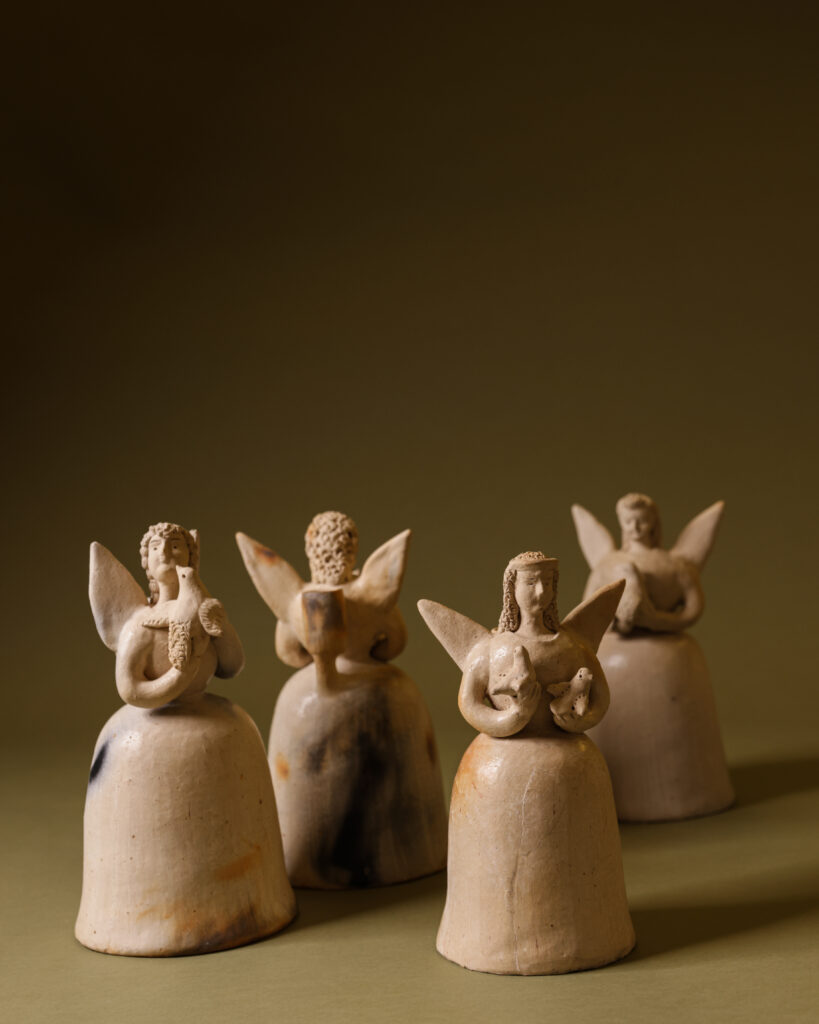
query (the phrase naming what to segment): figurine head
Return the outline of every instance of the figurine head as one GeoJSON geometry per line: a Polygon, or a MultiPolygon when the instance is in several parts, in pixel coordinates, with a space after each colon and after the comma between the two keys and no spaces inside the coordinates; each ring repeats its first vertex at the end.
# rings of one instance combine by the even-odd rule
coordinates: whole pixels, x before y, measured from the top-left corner
{"type": "Polygon", "coordinates": [[[158,598],[160,582],[174,585],[178,580],[177,567],[191,566],[198,571],[199,559],[199,543],[195,532],[190,532],[178,524],[163,522],[150,526],[142,538],[140,549],[141,563],[146,572],[149,584],[149,604],[154,604],[158,598]]]}
{"type": "Polygon", "coordinates": [[[340,585],[352,581],[358,546],[358,534],[356,526],[352,519],[342,513],[335,511],[329,511],[315,515],[305,534],[305,548],[308,559],[313,583],[340,585]]]}
{"type": "Polygon", "coordinates": [[[551,632],[556,632],[559,627],[557,604],[558,560],[547,557],[540,551],[529,551],[516,556],[507,565],[503,579],[503,606],[498,627],[499,632],[507,631],[514,632],[520,627],[522,607],[528,615],[542,614],[544,627],[551,632]]]}
{"type": "Polygon", "coordinates": [[[638,493],[630,493],[620,498],[616,505],[616,511],[621,529],[621,548],[627,550],[631,543],[638,543],[650,548],[658,547],[661,541],[659,512],[656,503],[646,495],[638,493]]]}

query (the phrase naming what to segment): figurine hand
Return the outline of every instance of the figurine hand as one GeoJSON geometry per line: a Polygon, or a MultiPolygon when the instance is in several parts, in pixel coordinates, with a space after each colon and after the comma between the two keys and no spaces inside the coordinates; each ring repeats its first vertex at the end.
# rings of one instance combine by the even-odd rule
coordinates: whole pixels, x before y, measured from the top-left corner
{"type": "Polygon", "coordinates": [[[555,699],[551,701],[550,708],[555,721],[559,726],[568,727],[571,732],[571,724],[584,717],[589,707],[589,694],[590,686],[593,680],[593,674],[588,668],[582,667],[570,681],[554,684],[548,687],[548,691],[555,699]]]}
{"type": "Polygon", "coordinates": [[[200,621],[207,634],[211,636],[220,636],[222,635],[227,618],[223,605],[217,599],[209,598],[203,601],[199,607],[199,615],[200,621]]]}
{"type": "Polygon", "coordinates": [[[646,593],[642,578],[638,570],[630,563],[626,562],[618,567],[618,572],[626,581],[626,587],[615,614],[614,628],[623,635],[628,635],[638,622],[641,606],[646,597],[646,593]]]}

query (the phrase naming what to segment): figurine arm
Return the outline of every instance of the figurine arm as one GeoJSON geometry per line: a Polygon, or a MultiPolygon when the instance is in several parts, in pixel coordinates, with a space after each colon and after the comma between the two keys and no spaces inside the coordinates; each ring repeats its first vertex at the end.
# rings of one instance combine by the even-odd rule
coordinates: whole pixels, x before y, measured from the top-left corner
{"type": "Polygon", "coordinates": [[[194,680],[199,667],[199,659],[195,657],[190,658],[183,669],[170,668],[156,679],[150,679],[145,675],[151,641],[142,623],[132,621],[125,626],[120,636],[117,650],[115,674],[117,689],[123,701],[131,705],[144,708],[156,708],[168,703],[182,694],[194,680]]]}
{"type": "Polygon", "coordinates": [[[301,668],[311,663],[313,659],[311,654],[304,647],[289,624],[285,620],[281,619],[277,621],[275,632],[275,646],[276,654],[283,663],[295,668],[301,668]]]}
{"type": "Polygon", "coordinates": [[[540,687],[524,647],[519,646],[514,654],[517,677],[508,692],[512,699],[511,707],[502,711],[485,704],[489,679],[488,652],[484,651],[477,657],[470,659],[463,676],[458,697],[459,708],[465,720],[477,730],[497,738],[509,737],[517,733],[527,725],[536,710],[540,696],[540,687]]]}
{"type": "Polygon", "coordinates": [[[231,678],[239,674],[243,668],[245,663],[243,647],[235,629],[226,617],[223,619],[221,635],[212,637],[213,642],[217,657],[217,666],[215,670],[215,675],[220,678],[231,678]]]}
{"type": "Polygon", "coordinates": [[[656,608],[646,595],[638,610],[634,621],[635,625],[657,632],[675,632],[684,630],[694,624],[701,616],[704,606],[704,596],[699,580],[699,573],[693,565],[681,567],[678,577],[683,593],[682,604],[672,611],[663,611],[656,608]]]}
{"type": "Polygon", "coordinates": [[[384,630],[379,633],[370,652],[371,657],[379,661],[387,662],[398,656],[405,648],[407,640],[407,630],[403,617],[397,608],[393,608],[388,615],[384,630]]]}

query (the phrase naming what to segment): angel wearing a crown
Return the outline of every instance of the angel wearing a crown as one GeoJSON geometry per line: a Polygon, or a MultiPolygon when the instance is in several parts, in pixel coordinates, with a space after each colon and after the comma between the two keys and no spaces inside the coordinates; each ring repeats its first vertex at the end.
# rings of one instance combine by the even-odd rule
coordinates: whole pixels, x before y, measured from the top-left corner
{"type": "Polygon", "coordinates": [[[593,735],[609,763],[619,815],[623,820],[648,821],[680,819],[721,811],[732,803],[735,795],[728,774],[709,673],[700,646],[687,631],[701,616],[704,604],[700,575],[715,539],[724,508],[722,500],[708,507],[685,526],[669,550],[662,548],[660,516],[656,503],[645,494],[629,493],[617,501],[616,510],[622,535],[619,549],[608,529],[581,505],[571,507],[579,542],[590,569],[586,593],[618,577],[627,582],[612,628],[601,641],[600,655],[612,692],[612,709],[593,735]]]}
{"type": "Polygon", "coordinates": [[[498,626],[493,632],[435,601],[420,601],[418,610],[463,673],[458,700],[463,717],[480,733],[465,753],[455,778],[450,813],[447,899],[436,943],[440,954],[470,969],[501,974],[556,974],[602,966],[628,954],[636,941],[626,898],[617,821],[610,779],[603,757],[585,732],[605,716],[609,700],[606,680],[595,653],[624,589],[622,580],[601,589],[561,621],[557,609],[558,561],[531,550],[510,560],[503,577],[503,606],[498,626]]]}
{"type": "Polygon", "coordinates": [[[415,682],[390,662],[406,646],[406,629],[397,601],[405,570],[410,531],[404,531],[382,545],[356,570],[358,531],[353,520],[334,510],[315,516],[304,537],[311,578],[307,582],[278,554],[244,534],[237,534],[237,542],[254,585],[277,619],[275,642],[280,659],[297,670],[279,694],[272,722],[268,752],[280,818],[288,873],[294,885],[315,888],[365,887],[398,883],[443,869],[446,858],[446,817],[438,754],[430,715],[415,682]]]}

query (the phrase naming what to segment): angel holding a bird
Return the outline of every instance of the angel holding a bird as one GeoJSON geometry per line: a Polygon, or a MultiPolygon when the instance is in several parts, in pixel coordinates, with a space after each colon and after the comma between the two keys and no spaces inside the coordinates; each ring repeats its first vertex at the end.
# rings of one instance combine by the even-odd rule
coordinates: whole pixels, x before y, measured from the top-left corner
{"type": "Polygon", "coordinates": [[[458,699],[463,717],[480,732],[463,757],[454,782],[450,815],[447,899],[437,939],[438,952],[469,969],[502,974],[554,974],[600,966],[626,956],[636,941],[627,904],[614,800],[604,757],[583,733],[602,719],[609,705],[608,685],[595,653],[614,614],[624,586],[622,579],[601,589],[561,621],[557,611],[558,561],[533,550],[510,560],[503,577],[503,606],[498,626],[493,632],[439,603],[423,600],[418,607],[427,624],[463,672],[458,699]]]}
{"type": "Polygon", "coordinates": [[[718,812],[730,806],[735,797],[727,768],[709,671],[702,650],[688,630],[699,619],[705,606],[700,576],[713,545],[725,505],[718,500],[689,521],[668,551],[662,547],[660,514],[655,502],[643,493],[624,495],[615,505],[622,536],[619,549],[609,530],[581,505],[571,507],[580,546],[590,568],[586,594],[615,579],[625,579],[625,590],[612,627],[600,644],[600,659],[612,690],[612,710],[592,734],[609,764],[619,816],[624,821],[676,820],[718,812]]]}
{"type": "Polygon", "coordinates": [[[125,566],[101,544],[92,543],[89,588],[92,611],[101,640],[116,654],[116,685],[125,704],[104,724],[94,751],[85,805],[82,900],[74,933],[80,942],[94,950],[127,955],[160,956],[208,952],[253,941],[283,928],[296,915],[295,897],[286,875],[274,795],[264,747],[254,722],[238,705],[205,691],[211,676],[233,677],[244,667],[243,647],[220,602],[210,596],[199,577],[199,536],[174,523],[160,522],[148,528],[139,550],[150,588],[148,597],[125,566]]]}

